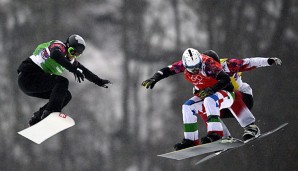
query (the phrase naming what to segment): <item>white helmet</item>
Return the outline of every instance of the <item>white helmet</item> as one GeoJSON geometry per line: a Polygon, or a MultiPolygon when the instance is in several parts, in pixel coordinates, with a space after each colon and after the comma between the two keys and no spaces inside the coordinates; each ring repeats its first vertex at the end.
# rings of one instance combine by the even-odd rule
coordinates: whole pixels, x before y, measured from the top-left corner
{"type": "Polygon", "coordinates": [[[202,59],[201,55],[198,50],[191,48],[189,48],[185,50],[182,56],[182,61],[185,68],[191,73],[196,73],[198,72],[200,68],[202,63],[202,59]]]}

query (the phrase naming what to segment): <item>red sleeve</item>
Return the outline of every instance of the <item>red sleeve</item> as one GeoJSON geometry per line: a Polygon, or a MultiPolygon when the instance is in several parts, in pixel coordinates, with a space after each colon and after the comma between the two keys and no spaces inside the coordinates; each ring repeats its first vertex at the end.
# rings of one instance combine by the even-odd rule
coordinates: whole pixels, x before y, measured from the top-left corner
{"type": "Polygon", "coordinates": [[[180,61],[178,61],[169,66],[167,67],[169,67],[172,72],[173,70],[176,74],[179,73],[184,72],[185,68],[181,59],[180,61]]]}
{"type": "Polygon", "coordinates": [[[246,71],[251,70],[257,67],[249,67],[248,64],[247,65],[243,59],[235,59],[231,58],[226,61],[228,68],[230,71],[230,73],[233,73],[246,71]]]}

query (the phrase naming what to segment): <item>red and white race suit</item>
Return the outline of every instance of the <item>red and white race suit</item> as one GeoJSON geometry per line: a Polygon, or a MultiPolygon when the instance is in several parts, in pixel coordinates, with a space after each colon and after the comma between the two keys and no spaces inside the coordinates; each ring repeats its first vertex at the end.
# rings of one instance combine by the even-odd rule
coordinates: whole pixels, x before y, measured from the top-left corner
{"type": "MultiPolygon", "coordinates": [[[[197,96],[195,96],[184,103],[182,107],[183,118],[184,128],[184,135],[185,139],[189,139],[198,142],[198,133],[197,114],[204,111],[205,115],[210,118],[207,123],[207,133],[215,132],[223,137],[223,126],[218,118],[220,114],[220,110],[224,108],[230,108],[234,101],[234,93],[223,90],[221,90],[209,96],[203,99],[202,99],[197,96]]],[[[198,89],[202,89],[213,86],[218,82],[216,78],[219,73],[223,70],[221,65],[210,57],[202,54],[202,65],[200,70],[198,74],[192,74],[187,71],[183,65],[182,61],[176,62],[169,66],[170,70],[175,72],[176,74],[180,73],[184,73],[185,79],[194,85],[198,89]]]]}
{"type": "Polygon", "coordinates": [[[183,72],[186,79],[194,85],[196,89],[201,89],[212,86],[217,83],[216,76],[222,69],[229,74],[235,89],[235,101],[231,100],[234,96],[230,92],[222,91],[217,92],[213,95],[206,98],[204,100],[197,96],[194,96],[184,103],[182,108],[184,127],[184,135],[185,139],[198,140],[198,131],[197,118],[196,114],[200,114],[207,127],[207,132],[218,132],[221,136],[224,131],[224,137],[231,135],[225,125],[220,120],[221,124],[218,122],[207,122],[208,116],[213,115],[219,115],[219,110],[225,108],[229,108],[241,126],[244,127],[255,122],[255,118],[251,112],[246,106],[242,99],[241,92],[252,95],[252,88],[246,83],[242,82],[241,76],[241,72],[248,71],[260,67],[270,66],[268,63],[268,58],[263,58],[259,57],[242,59],[221,59],[221,67],[216,61],[208,60],[207,56],[202,54],[203,58],[203,70],[198,74],[194,75],[187,72],[181,61],[179,61],[169,66],[169,68],[177,73],[183,72]]]}

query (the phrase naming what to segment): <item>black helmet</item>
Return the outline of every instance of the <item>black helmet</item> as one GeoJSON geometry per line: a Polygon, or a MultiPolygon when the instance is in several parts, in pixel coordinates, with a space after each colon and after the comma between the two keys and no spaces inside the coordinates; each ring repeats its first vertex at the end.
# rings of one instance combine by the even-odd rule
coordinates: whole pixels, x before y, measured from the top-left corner
{"type": "Polygon", "coordinates": [[[71,36],[67,38],[66,42],[66,46],[72,50],[76,53],[78,53],[82,54],[85,48],[85,43],[84,39],[81,36],[74,34],[72,35],[71,36]]]}
{"type": "Polygon", "coordinates": [[[211,57],[216,61],[220,63],[220,59],[218,55],[215,51],[211,50],[208,50],[203,53],[204,54],[208,56],[211,57]]]}

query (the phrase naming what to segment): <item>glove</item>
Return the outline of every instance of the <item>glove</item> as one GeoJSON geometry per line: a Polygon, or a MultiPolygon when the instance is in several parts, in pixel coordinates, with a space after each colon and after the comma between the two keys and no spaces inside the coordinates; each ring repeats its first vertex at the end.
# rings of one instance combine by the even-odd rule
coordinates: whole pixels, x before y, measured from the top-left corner
{"type": "Polygon", "coordinates": [[[268,64],[271,65],[275,63],[277,65],[281,65],[282,63],[281,59],[274,57],[272,57],[268,59],[268,64]]]}
{"type": "Polygon", "coordinates": [[[74,73],[73,71],[73,73],[75,77],[75,80],[80,83],[81,83],[82,80],[83,82],[85,77],[82,70],[78,68],[77,69],[74,73]]]}
{"type": "Polygon", "coordinates": [[[203,99],[206,97],[211,95],[215,93],[209,86],[208,88],[202,89],[197,91],[195,94],[196,95],[203,99]]]}
{"type": "Polygon", "coordinates": [[[97,84],[96,82],[97,85],[104,88],[108,88],[108,84],[112,84],[109,80],[101,79],[100,78],[100,82],[99,80],[97,84]]]}
{"type": "Polygon", "coordinates": [[[152,89],[155,85],[157,81],[153,78],[149,78],[151,79],[148,79],[144,81],[143,81],[141,85],[145,87],[147,90],[148,88],[152,89]]]}

